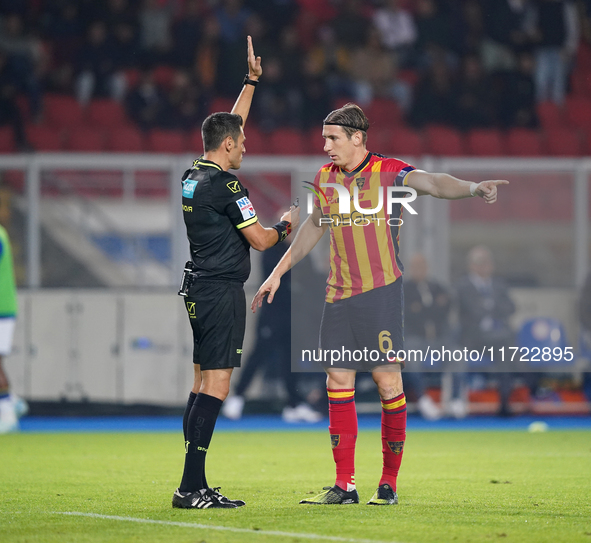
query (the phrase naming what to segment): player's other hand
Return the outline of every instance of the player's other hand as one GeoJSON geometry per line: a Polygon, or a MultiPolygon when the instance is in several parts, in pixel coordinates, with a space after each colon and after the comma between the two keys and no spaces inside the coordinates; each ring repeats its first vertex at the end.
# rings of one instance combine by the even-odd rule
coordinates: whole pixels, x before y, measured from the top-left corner
{"type": "Polygon", "coordinates": [[[487,204],[493,204],[497,199],[497,185],[509,184],[509,181],[505,180],[490,180],[488,181],[484,181],[478,184],[477,188],[475,190],[475,195],[476,195],[484,199],[487,204]]]}
{"type": "Polygon", "coordinates": [[[261,61],[261,57],[255,57],[255,55],[251,36],[247,36],[247,59],[249,71],[249,79],[257,80],[261,77],[262,73],[261,61]]]}
{"type": "Polygon", "coordinates": [[[254,314],[257,308],[261,307],[265,297],[268,296],[267,303],[272,303],[275,294],[280,285],[280,279],[271,274],[267,279],[261,286],[255,295],[251,304],[251,309],[254,314]]]}
{"type": "Polygon", "coordinates": [[[290,211],[286,212],[282,215],[280,220],[290,222],[292,231],[298,227],[299,223],[299,217],[300,209],[299,207],[291,206],[290,211]]]}

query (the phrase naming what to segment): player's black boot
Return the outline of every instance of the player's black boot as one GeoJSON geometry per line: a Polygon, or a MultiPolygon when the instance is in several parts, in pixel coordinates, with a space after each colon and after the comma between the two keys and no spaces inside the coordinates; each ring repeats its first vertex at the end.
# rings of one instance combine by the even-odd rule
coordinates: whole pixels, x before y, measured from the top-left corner
{"type": "Polygon", "coordinates": [[[173,494],[172,503],[173,508],[192,509],[223,508],[236,508],[237,505],[228,501],[222,501],[222,498],[226,498],[212,489],[208,488],[209,489],[202,489],[193,493],[189,492],[181,492],[177,489],[173,494]]]}
{"type": "Polygon", "coordinates": [[[223,495],[219,492],[221,488],[222,487],[216,487],[208,489],[210,490],[215,494],[217,495],[220,500],[220,501],[233,504],[237,507],[245,506],[245,502],[242,500],[236,500],[230,499],[223,495]]]}
{"type": "Polygon", "coordinates": [[[348,492],[335,485],[332,487],[324,487],[325,492],[322,493],[312,498],[301,500],[300,504],[359,504],[359,496],[356,489],[348,492]]]}
{"type": "Polygon", "coordinates": [[[398,497],[396,492],[394,492],[391,486],[387,484],[384,484],[379,486],[371,499],[367,503],[367,505],[394,505],[398,504],[398,497]]]}

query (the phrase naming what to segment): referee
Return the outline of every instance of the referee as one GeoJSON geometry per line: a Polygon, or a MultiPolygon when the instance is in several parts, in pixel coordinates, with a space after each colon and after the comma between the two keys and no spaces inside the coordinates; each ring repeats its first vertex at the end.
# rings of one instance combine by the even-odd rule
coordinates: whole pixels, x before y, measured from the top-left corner
{"type": "Polygon", "coordinates": [[[299,222],[299,208],[293,208],[282,215],[280,222],[270,228],[264,228],[259,222],[247,190],[228,169],[239,169],[245,149],[244,125],[249,112],[255,87],[262,72],[260,56],[255,58],[252,41],[249,35],[247,57],[249,70],[243,88],[231,113],[213,113],[202,124],[204,153],[182,177],[182,208],[190,246],[191,261],[187,263],[181,291],[185,296],[185,304],[194,337],[193,358],[195,377],[183,419],[185,442],[185,466],[180,487],[173,493],[172,506],[176,508],[233,508],[245,505],[243,500],[229,500],[219,492],[219,488],[210,488],[205,477],[205,459],[220,409],[229,392],[232,370],[240,365],[245,328],[246,304],[243,286],[250,273],[250,247],[263,251],[283,240],[299,222]]]}

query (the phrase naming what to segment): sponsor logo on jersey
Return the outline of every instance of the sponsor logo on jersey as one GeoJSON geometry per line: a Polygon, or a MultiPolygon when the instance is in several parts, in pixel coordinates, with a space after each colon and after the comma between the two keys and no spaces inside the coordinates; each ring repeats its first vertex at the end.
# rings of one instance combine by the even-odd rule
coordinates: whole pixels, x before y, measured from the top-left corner
{"type": "Polygon", "coordinates": [[[251,219],[257,215],[252,204],[248,198],[245,197],[235,201],[238,206],[245,221],[246,220],[251,219]]]}
{"type": "Polygon", "coordinates": [[[183,197],[188,198],[193,198],[194,196],[195,189],[199,181],[195,180],[185,180],[183,183],[183,192],[182,190],[183,197]]]}
{"type": "Polygon", "coordinates": [[[229,190],[233,193],[239,193],[241,189],[238,180],[235,180],[230,182],[226,185],[229,190]]]}

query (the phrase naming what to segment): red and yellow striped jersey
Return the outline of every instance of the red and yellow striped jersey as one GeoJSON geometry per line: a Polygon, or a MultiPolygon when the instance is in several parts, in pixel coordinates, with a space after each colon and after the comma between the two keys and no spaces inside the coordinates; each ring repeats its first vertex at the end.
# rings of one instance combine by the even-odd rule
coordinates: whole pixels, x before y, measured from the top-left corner
{"type": "Polygon", "coordinates": [[[349,172],[331,163],[322,167],[316,176],[314,186],[322,190],[314,200],[315,206],[321,209],[324,219],[330,219],[330,272],[327,280],[326,301],[332,303],[395,282],[402,274],[403,267],[399,259],[399,228],[402,215],[402,205],[397,203],[387,206],[386,187],[404,187],[406,175],[416,168],[402,161],[368,152],[362,162],[353,170],[349,172]],[[336,188],[321,186],[326,183],[342,184],[350,195],[350,214],[339,213],[339,195],[336,188]],[[358,206],[364,210],[376,210],[370,213],[356,211],[354,203],[355,186],[358,190],[358,206]]]}

